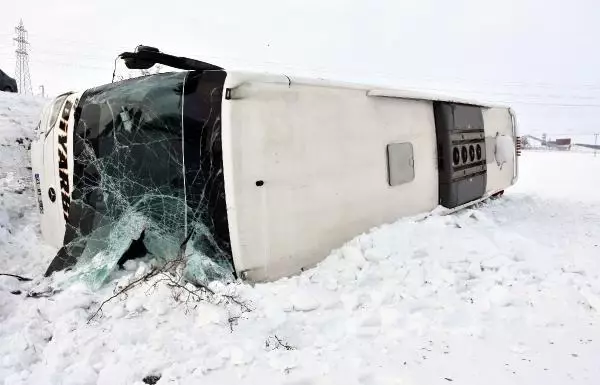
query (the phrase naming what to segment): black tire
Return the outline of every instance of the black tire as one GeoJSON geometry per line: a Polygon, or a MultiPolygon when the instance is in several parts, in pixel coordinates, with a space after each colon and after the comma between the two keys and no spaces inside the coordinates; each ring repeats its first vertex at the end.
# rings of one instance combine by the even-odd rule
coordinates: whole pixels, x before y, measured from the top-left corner
{"type": "Polygon", "coordinates": [[[3,90],[5,92],[13,92],[10,86],[6,86],[3,90]]]}

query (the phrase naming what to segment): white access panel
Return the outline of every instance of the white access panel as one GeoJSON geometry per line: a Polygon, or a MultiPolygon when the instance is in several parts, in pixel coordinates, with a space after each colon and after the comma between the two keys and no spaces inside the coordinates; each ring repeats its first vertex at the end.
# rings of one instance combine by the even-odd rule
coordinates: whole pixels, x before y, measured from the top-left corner
{"type": "Polygon", "coordinates": [[[514,144],[515,142],[513,127],[513,120],[509,109],[505,108],[482,108],[484,121],[486,142],[486,155],[488,159],[487,166],[487,178],[486,193],[493,193],[507,188],[514,184],[516,155],[514,148],[512,152],[513,156],[507,159],[496,158],[496,154],[498,151],[498,143],[506,143],[509,138],[514,144]],[[501,160],[506,160],[506,162],[498,162],[501,160]]]}

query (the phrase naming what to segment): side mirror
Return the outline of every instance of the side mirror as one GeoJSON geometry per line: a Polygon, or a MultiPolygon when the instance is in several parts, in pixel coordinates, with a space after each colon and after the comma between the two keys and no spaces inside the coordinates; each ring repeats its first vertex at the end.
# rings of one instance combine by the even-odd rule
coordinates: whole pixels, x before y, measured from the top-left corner
{"type": "Polygon", "coordinates": [[[149,69],[156,64],[160,64],[174,68],[184,70],[194,70],[198,71],[211,70],[221,70],[224,69],[212,64],[184,57],[179,57],[163,53],[156,48],[147,46],[139,45],[134,52],[125,52],[119,55],[119,58],[123,59],[127,68],[131,69],[142,70],[149,69]]]}
{"type": "Polygon", "coordinates": [[[124,53],[119,56],[124,60],[126,66],[130,69],[136,69],[140,70],[145,69],[149,69],[157,63],[151,59],[153,55],[145,55],[142,53],[156,54],[160,54],[160,52],[157,48],[153,47],[140,45],[136,49],[134,53],[124,53]]]}

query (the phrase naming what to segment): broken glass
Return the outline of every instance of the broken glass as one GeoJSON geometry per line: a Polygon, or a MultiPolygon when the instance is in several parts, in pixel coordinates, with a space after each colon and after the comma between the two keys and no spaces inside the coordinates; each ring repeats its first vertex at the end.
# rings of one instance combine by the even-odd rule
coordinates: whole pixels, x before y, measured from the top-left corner
{"type": "Polygon", "coordinates": [[[107,280],[134,242],[142,242],[145,250],[154,257],[166,261],[177,258],[183,249],[188,275],[201,282],[217,279],[230,279],[233,274],[225,201],[221,145],[221,102],[225,73],[221,71],[161,73],[159,74],[107,85],[86,91],[82,96],[76,111],[73,150],[74,162],[72,195],[61,199],[70,199],[64,243],[45,275],[74,265],[78,276],[96,288],[107,280]],[[189,234],[189,241],[182,247],[189,234]]]}

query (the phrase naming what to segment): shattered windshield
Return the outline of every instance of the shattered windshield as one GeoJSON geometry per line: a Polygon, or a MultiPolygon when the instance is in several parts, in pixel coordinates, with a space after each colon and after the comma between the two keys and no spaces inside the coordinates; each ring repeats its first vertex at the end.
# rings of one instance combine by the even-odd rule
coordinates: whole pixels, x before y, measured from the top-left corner
{"type": "Polygon", "coordinates": [[[46,274],[77,264],[77,269],[93,285],[100,285],[135,245],[140,252],[164,260],[176,258],[181,254],[182,243],[188,238],[186,256],[191,256],[190,266],[200,266],[192,272],[198,280],[207,280],[232,274],[229,246],[220,150],[220,104],[225,73],[179,72],[149,76],[92,89],[82,95],[76,115],[73,151],[74,163],[72,192],[64,244],[46,274]]]}

